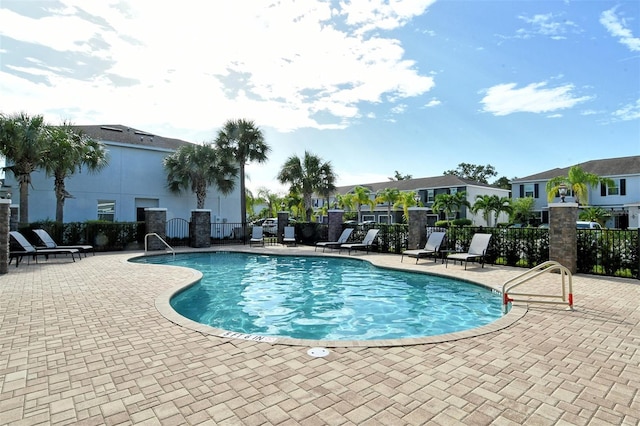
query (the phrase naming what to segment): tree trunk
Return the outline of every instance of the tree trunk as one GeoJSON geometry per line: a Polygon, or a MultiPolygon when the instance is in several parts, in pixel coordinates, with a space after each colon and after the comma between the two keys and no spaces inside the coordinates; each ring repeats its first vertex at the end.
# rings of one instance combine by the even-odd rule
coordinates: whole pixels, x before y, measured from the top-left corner
{"type": "Polygon", "coordinates": [[[55,181],[56,208],[56,221],[62,223],[63,221],[63,213],[65,198],[65,184],[63,179],[56,178],[55,181]]]}
{"type": "Polygon", "coordinates": [[[243,228],[246,223],[247,219],[246,210],[245,175],[245,164],[241,162],[240,167],[240,193],[241,201],[240,199],[241,221],[243,228]]]}
{"type": "Polygon", "coordinates": [[[20,206],[19,223],[23,226],[27,225],[29,221],[28,206],[28,198],[29,190],[28,192],[30,182],[29,175],[20,175],[18,179],[19,184],[20,198],[20,206]]]}

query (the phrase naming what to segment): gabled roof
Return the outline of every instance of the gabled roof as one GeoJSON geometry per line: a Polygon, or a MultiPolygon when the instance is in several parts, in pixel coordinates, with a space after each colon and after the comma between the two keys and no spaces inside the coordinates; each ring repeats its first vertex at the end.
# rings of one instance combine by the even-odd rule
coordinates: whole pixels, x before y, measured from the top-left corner
{"type": "MultiPolygon", "coordinates": [[[[585,172],[592,173],[602,177],[618,176],[625,175],[640,175],[640,156],[629,156],[609,159],[593,160],[582,163],[576,164],[582,168],[585,172]]],[[[552,169],[522,178],[514,179],[512,183],[549,180],[558,176],[567,176],[569,169],[574,166],[552,169]]]]}
{"type": "Polygon", "coordinates": [[[96,140],[104,142],[112,142],[135,145],[175,150],[186,144],[190,144],[190,142],[178,139],[164,137],[126,126],[118,125],[75,125],[74,128],[80,130],[85,134],[96,140]]]}
{"type": "Polygon", "coordinates": [[[341,194],[345,194],[353,191],[356,186],[361,186],[367,188],[373,193],[389,188],[395,188],[401,191],[422,190],[428,189],[443,188],[466,186],[475,186],[493,188],[497,187],[468,179],[464,179],[454,175],[444,175],[442,176],[430,177],[392,181],[388,181],[355,185],[342,186],[336,188],[335,193],[341,194]]]}

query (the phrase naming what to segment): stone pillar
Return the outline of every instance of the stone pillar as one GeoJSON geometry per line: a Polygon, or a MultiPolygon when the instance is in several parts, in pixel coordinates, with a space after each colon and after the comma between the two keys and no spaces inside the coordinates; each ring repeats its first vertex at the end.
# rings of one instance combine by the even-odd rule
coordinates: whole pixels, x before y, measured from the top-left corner
{"type": "Polygon", "coordinates": [[[409,218],[408,223],[409,227],[408,238],[408,248],[411,249],[423,248],[426,243],[426,228],[428,224],[428,213],[431,209],[424,207],[411,207],[408,209],[409,213],[409,218]]]}
{"type": "Polygon", "coordinates": [[[19,209],[18,205],[11,205],[10,208],[10,231],[17,231],[18,229],[19,213],[19,209]]]}
{"type": "Polygon", "coordinates": [[[343,229],[343,220],[344,210],[333,209],[328,211],[328,241],[337,241],[341,234],[343,229]]]}
{"type": "Polygon", "coordinates": [[[196,209],[191,212],[190,242],[190,246],[196,248],[207,248],[211,246],[211,210],[205,209],[196,209]]]}
{"type": "Polygon", "coordinates": [[[9,243],[10,239],[9,235],[10,225],[10,219],[11,213],[10,206],[11,200],[7,199],[0,199],[0,274],[5,274],[8,272],[9,252],[9,243]]]}
{"type": "Polygon", "coordinates": [[[283,243],[284,233],[284,227],[288,225],[289,219],[289,213],[286,211],[279,211],[277,214],[278,223],[277,230],[277,239],[278,243],[282,244],[283,243]]]}
{"type": "MultiPolygon", "coordinates": [[[[156,233],[164,240],[166,240],[166,220],[167,208],[145,208],[145,228],[146,234],[152,233],[156,233]]],[[[147,240],[147,251],[158,250],[162,250],[167,247],[157,238],[150,236],[147,240]]]]}
{"type": "Polygon", "coordinates": [[[549,260],[555,261],[566,267],[572,273],[577,273],[577,238],[576,223],[578,216],[578,203],[551,203],[549,206],[549,260]]]}

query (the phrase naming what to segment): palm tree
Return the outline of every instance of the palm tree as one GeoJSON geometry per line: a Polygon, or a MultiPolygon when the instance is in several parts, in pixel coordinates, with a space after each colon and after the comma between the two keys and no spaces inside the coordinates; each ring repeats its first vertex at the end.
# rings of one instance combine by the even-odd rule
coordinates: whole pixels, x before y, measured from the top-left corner
{"type": "Polygon", "coordinates": [[[567,176],[558,176],[548,181],[546,185],[546,190],[549,202],[553,201],[561,187],[565,187],[573,192],[576,202],[580,205],[588,205],[589,186],[596,186],[600,184],[611,187],[615,185],[614,181],[609,178],[599,176],[595,174],[586,172],[578,165],[570,167],[567,176]]]}
{"type": "Polygon", "coordinates": [[[347,211],[353,211],[355,203],[354,204],[354,199],[353,194],[349,193],[350,194],[337,194],[336,197],[336,202],[338,206],[347,211]]]}
{"type": "Polygon", "coordinates": [[[240,175],[241,213],[242,222],[246,223],[245,177],[245,164],[255,161],[259,163],[263,163],[267,161],[267,155],[271,148],[266,144],[261,130],[257,127],[253,121],[239,119],[237,120],[228,120],[219,131],[215,142],[217,147],[226,155],[236,159],[239,164],[240,175]]]}
{"type": "Polygon", "coordinates": [[[399,198],[393,206],[394,209],[402,206],[403,212],[403,219],[408,223],[409,214],[409,210],[408,212],[409,207],[417,206],[419,204],[416,200],[417,193],[414,191],[404,191],[399,194],[399,198]]]}
{"type": "Polygon", "coordinates": [[[81,132],[75,131],[70,123],[65,122],[61,125],[49,127],[49,143],[44,151],[45,163],[43,167],[48,176],[54,176],[54,187],[56,198],[56,221],[63,222],[64,200],[73,196],[66,191],[65,184],[65,179],[73,175],[77,172],[81,172],[84,166],[89,173],[97,172],[108,166],[108,154],[103,144],[88,137],[81,132]]]}
{"type": "Polygon", "coordinates": [[[213,185],[223,194],[229,194],[234,188],[238,170],[233,161],[211,144],[189,144],[181,146],[175,153],[165,157],[163,164],[167,173],[168,187],[170,191],[178,193],[184,190],[190,190],[197,195],[197,209],[204,208],[208,185],[213,185]]]}
{"type": "Polygon", "coordinates": [[[258,198],[267,205],[266,211],[266,217],[274,217],[277,213],[277,211],[280,205],[281,198],[278,194],[271,192],[267,187],[261,187],[258,191],[258,198]]]}
{"type": "Polygon", "coordinates": [[[608,218],[611,217],[611,213],[605,209],[601,207],[590,207],[580,212],[579,217],[582,220],[593,222],[598,222],[603,228],[608,218]]]}
{"type": "Polygon", "coordinates": [[[334,183],[336,178],[330,162],[324,162],[317,156],[306,151],[303,160],[294,155],[288,158],[282,167],[277,177],[281,184],[290,183],[290,192],[296,192],[302,195],[304,202],[305,216],[307,221],[310,221],[312,210],[312,196],[314,192],[320,194],[328,194],[335,189],[334,183]]]}
{"type": "Polygon", "coordinates": [[[28,191],[31,180],[31,173],[41,167],[45,161],[44,151],[47,141],[46,125],[42,115],[30,116],[25,113],[20,113],[10,116],[0,115],[0,152],[11,165],[5,167],[4,170],[10,170],[14,175],[19,185],[20,203],[19,223],[27,224],[29,220],[28,203],[28,191]]]}
{"type": "Polygon", "coordinates": [[[353,200],[357,207],[358,217],[358,222],[362,222],[361,217],[361,211],[362,205],[369,205],[372,212],[375,205],[375,202],[370,198],[371,191],[367,188],[360,186],[355,186],[353,194],[353,200]]]}
{"type": "Polygon", "coordinates": [[[377,194],[375,202],[387,205],[387,215],[390,225],[391,223],[391,211],[394,204],[399,200],[400,196],[400,191],[396,188],[385,188],[377,194]]]}
{"type": "Polygon", "coordinates": [[[512,206],[511,218],[513,222],[522,223],[527,223],[537,215],[534,212],[535,203],[535,199],[532,197],[522,197],[514,199],[512,206]]]}
{"type": "Polygon", "coordinates": [[[497,195],[488,195],[486,194],[477,196],[473,206],[472,205],[471,210],[474,214],[481,210],[483,211],[483,216],[488,226],[492,226],[491,219],[491,213],[494,213],[496,222],[500,213],[502,212],[509,213],[511,212],[511,201],[509,197],[500,197],[497,195]]]}
{"type": "Polygon", "coordinates": [[[447,219],[455,218],[455,217],[462,206],[471,207],[470,203],[466,199],[466,192],[462,191],[463,192],[457,192],[454,194],[450,194],[444,193],[436,195],[434,203],[432,207],[433,211],[444,211],[447,219]]]}

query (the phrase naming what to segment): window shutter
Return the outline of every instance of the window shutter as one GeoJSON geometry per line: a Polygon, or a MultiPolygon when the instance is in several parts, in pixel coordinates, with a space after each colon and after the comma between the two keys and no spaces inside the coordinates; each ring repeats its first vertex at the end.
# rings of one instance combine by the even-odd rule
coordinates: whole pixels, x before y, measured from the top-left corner
{"type": "Polygon", "coordinates": [[[534,186],[534,198],[539,198],[539,184],[536,183],[534,186]]]}
{"type": "Polygon", "coordinates": [[[620,179],[620,195],[624,196],[625,194],[626,196],[626,179],[620,179]]]}
{"type": "Polygon", "coordinates": [[[602,183],[601,182],[600,195],[602,196],[606,196],[607,194],[606,185],[602,183]]]}
{"type": "Polygon", "coordinates": [[[520,185],[520,198],[523,198],[524,196],[524,185],[520,185]]]}

